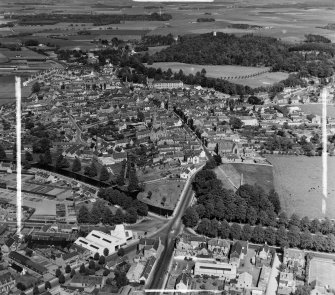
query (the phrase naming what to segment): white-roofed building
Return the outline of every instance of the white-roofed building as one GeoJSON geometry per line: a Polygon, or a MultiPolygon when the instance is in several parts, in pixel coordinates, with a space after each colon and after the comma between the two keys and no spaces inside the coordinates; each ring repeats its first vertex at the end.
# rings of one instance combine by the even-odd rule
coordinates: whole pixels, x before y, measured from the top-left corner
{"type": "Polygon", "coordinates": [[[107,234],[103,232],[95,230],[91,231],[85,238],[81,237],[76,240],[74,243],[86,249],[90,250],[93,254],[98,253],[102,256],[105,248],[109,249],[109,255],[119,250],[118,249],[127,244],[127,241],[132,239],[133,237],[132,231],[128,230],[125,230],[123,225],[116,225],[115,229],[111,231],[111,234],[107,234]]]}
{"type": "Polygon", "coordinates": [[[224,278],[229,280],[231,279],[235,279],[237,274],[236,269],[236,265],[225,263],[211,262],[213,263],[207,262],[201,262],[197,261],[195,264],[194,271],[194,275],[203,275],[216,276],[220,278],[224,278]]]}

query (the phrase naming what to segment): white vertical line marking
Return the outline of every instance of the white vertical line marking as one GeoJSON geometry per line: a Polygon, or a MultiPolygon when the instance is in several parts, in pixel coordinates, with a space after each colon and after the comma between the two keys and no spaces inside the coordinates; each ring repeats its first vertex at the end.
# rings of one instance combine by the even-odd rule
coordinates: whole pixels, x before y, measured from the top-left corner
{"type": "Polygon", "coordinates": [[[21,222],[22,220],[22,196],[21,187],[22,189],[21,180],[21,78],[16,76],[15,79],[15,85],[16,107],[16,160],[17,182],[17,215],[16,213],[17,221],[17,232],[19,236],[21,236],[21,232],[22,226],[21,222]]]}
{"type": "Polygon", "coordinates": [[[326,126],[327,122],[327,90],[325,86],[322,90],[321,94],[322,104],[322,167],[323,171],[322,180],[322,191],[323,195],[322,206],[322,213],[325,214],[326,212],[326,198],[328,197],[327,186],[327,176],[328,172],[327,161],[327,130],[326,126]]]}

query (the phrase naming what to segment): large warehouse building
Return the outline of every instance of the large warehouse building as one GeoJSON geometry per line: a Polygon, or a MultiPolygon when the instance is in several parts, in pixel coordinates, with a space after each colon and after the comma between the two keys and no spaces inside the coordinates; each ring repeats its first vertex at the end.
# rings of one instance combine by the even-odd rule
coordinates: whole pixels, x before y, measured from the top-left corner
{"type": "Polygon", "coordinates": [[[75,243],[80,246],[91,251],[93,256],[95,253],[99,253],[100,255],[104,255],[104,250],[106,247],[109,251],[109,254],[115,253],[118,249],[127,244],[127,242],[133,238],[132,230],[125,230],[124,226],[121,223],[120,225],[116,225],[114,231],[113,229],[109,235],[103,232],[95,230],[91,231],[85,238],[81,237],[76,240],[75,243]]]}

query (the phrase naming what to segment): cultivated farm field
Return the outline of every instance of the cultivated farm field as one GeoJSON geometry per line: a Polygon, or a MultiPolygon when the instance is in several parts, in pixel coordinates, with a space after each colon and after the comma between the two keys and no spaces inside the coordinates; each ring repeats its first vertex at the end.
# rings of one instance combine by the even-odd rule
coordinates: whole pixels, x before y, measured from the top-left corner
{"type": "Polygon", "coordinates": [[[249,67],[230,65],[204,65],[188,64],[177,62],[157,62],[149,67],[161,68],[162,70],[166,70],[170,68],[173,72],[179,72],[180,68],[185,74],[195,74],[205,68],[207,77],[220,78],[225,79],[234,83],[245,85],[247,85],[251,87],[268,86],[285,79],[288,77],[288,73],[278,72],[268,72],[270,68],[264,67],[249,67]],[[256,75],[253,77],[246,77],[251,75],[256,75]]]}
{"type": "MultiPolygon", "coordinates": [[[[282,209],[288,214],[297,213],[300,217],[307,216],[310,218],[320,218],[324,217],[322,213],[322,157],[288,156],[266,155],[267,159],[272,163],[274,174],[274,186],[280,197],[282,209]]],[[[326,216],[330,218],[335,218],[335,182],[333,181],[335,177],[335,157],[328,157],[328,197],[326,200],[326,216]]]]}

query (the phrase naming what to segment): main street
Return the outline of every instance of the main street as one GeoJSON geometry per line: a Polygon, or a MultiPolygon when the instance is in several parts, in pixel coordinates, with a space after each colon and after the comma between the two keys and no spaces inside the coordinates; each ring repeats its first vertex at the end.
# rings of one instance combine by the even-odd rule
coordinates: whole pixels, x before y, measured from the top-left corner
{"type": "MultiPolygon", "coordinates": [[[[160,257],[157,262],[157,264],[153,278],[147,289],[162,290],[165,286],[165,279],[168,271],[168,267],[172,258],[174,249],[174,245],[176,237],[181,233],[183,226],[181,219],[186,209],[190,205],[192,198],[193,194],[192,187],[192,182],[195,173],[189,180],[186,185],[184,193],[181,197],[181,201],[172,218],[167,224],[163,231],[156,234],[162,236],[162,233],[166,233],[165,238],[163,241],[164,249],[160,257]]],[[[152,292],[155,294],[160,294],[160,292],[152,292]]]]}

